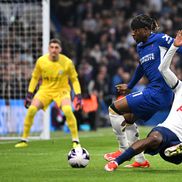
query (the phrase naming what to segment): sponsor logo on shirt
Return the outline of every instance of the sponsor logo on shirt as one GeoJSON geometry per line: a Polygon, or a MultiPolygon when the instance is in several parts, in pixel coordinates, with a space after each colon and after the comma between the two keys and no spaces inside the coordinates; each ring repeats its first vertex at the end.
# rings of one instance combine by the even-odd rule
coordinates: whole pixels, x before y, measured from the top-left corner
{"type": "Polygon", "coordinates": [[[146,55],[140,59],[141,64],[142,64],[148,61],[153,60],[155,59],[154,54],[155,53],[151,53],[146,55]]]}
{"type": "Polygon", "coordinates": [[[63,79],[60,77],[43,77],[42,79],[46,81],[54,82],[55,81],[59,81],[63,79]]]}

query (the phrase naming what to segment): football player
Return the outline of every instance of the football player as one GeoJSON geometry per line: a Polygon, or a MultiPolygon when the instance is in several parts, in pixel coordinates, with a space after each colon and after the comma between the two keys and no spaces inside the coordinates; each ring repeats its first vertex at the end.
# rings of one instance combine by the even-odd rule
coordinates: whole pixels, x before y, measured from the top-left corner
{"type": "MultiPolygon", "coordinates": [[[[132,35],[135,40],[137,44],[137,50],[139,57],[139,63],[133,76],[131,80],[128,84],[122,84],[118,85],[118,89],[122,94],[126,94],[129,90],[133,88],[137,82],[141,79],[142,75],[147,77],[149,83],[143,91],[139,92],[132,93],[127,95],[123,98],[114,102],[109,108],[109,114],[111,123],[114,133],[115,133],[119,143],[119,149],[115,152],[105,154],[104,157],[107,161],[113,160],[128,148],[128,142],[132,143],[138,139],[138,133],[137,129],[136,124],[133,124],[137,119],[147,120],[158,111],[161,110],[170,109],[173,99],[174,94],[169,86],[167,85],[158,69],[158,67],[164,54],[167,51],[161,48],[164,47],[167,49],[170,47],[174,40],[173,38],[165,34],[161,33],[153,33],[158,27],[156,20],[147,15],[142,14],[133,18],[131,23],[132,35]],[[122,125],[126,126],[124,122],[132,124],[128,128],[127,126],[124,132],[120,129],[123,127],[122,125]]],[[[139,155],[135,157],[136,162],[126,167],[149,167],[149,162],[144,158],[143,154],[139,154],[139,155]]],[[[182,46],[176,51],[182,53],[182,46]]]]}
{"type": "Polygon", "coordinates": [[[176,51],[179,50],[179,46],[182,46],[182,30],[178,32],[174,42],[163,58],[159,67],[160,72],[169,86],[175,93],[173,104],[170,112],[166,120],[162,123],[153,128],[145,139],[139,140],[134,143],[124,152],[114,160],[105,165],[105,171],[112,171],[116,169],[121,164],[126,161],[130,159],[134,156],[143,151],[151,155],[155,155],[159,153],[162,158],[167,161],[176,164],[180,164],[182,161],[182,83],[175,75],[170,69],[171,60],[176,51]]]}
{"type": "Polygon", "coordinates": [[[65,115],[67,123],[71,133],[73,145],[74,148],[80,146],[78,134],[77,123],[76,119],[72,111],[71,101],[70,94],[71,89],[69,83],[69,79],[72,83],[75,94],[76,100],[76,110],[80,109],[82,106],[81,91],[79,82],[77,76],[78,76],[73,63],[69,58],[64,55],[59,53],[62,51],[61,42],[57,39],[52,39],[49,43],[49,53],[42,56],[37,60],[35,67],[33,71],[31,80],[29,85],[28,92],[27,96],[25,100],[25,107],[28,108],[24,123],[24,128],[22,138],[20,142],[15,145],[15,147],[28,147],[28,138],[33,121],[34,117],[38,110],[43,109],[44,111],[53,100],[57,104],[59,108],[61,108],[65,115]],[[42,83],[39,88],[37,92],[34,97],[34,92],[40,78],[42,79],[42,83]]]}

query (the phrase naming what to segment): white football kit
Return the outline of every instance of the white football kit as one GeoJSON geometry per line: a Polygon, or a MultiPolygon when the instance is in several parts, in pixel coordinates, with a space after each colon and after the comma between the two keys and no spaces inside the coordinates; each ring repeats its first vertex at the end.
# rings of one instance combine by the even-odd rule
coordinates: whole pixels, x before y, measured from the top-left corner
{"type": "Polygon", "coordinates": [[[159,67],[159,69],[164,78],[166,82],[173,90],[175,94],[173,104],[170,112],[168,116],[164,122],[158,125],[159,126],[161,126],[167,128],[177,135],[177,136],[182,143],[182,83],[170,69],[170,65],[172,60],[172,58],[178,48],[173,45],[172,44],[169,50],[168,50],[161,63],[159,67]]]}
{"type": "Polygon", "coordinates": [[[180,81],[174,92],[175,92],[175,95],[172,107],[170,112],[166,120],[162,123],[157,126],[162,126],[167,128],[171,130],[172,132],[176,134],[180,141],[182,142],[182,82],[180,81]]]}

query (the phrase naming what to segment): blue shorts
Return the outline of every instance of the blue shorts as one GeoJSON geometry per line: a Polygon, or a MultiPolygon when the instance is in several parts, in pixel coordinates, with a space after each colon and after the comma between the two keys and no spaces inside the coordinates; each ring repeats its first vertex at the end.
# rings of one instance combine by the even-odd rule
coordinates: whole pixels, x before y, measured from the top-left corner
{"type": "Polygon", "coordinates": [[[145,153],[152,155],[155,155],[159,153],[162,158],[167,161],[175,164],[180,164],[182,161],[182,155],[172,156],[174,157],[169,157],[165,156],[164,152],[166,148],[176,145],[180,143],[181,143],[181,142],[178,137],[177,137],[175,133],[174,133],[170,130],[167,128],[159,126],[158,126],[154,128],[153,128],[149,134],[147,135],[149,136],[151,132],[157,131],[161,134],[163,139],[162,142],[158,148],[154,150],[150,149],[145,150],[145,153]]]}
{"type": "Polygon", "coordinates": [[[154,88],[147,88],[140,92],[135,92],[128,95],[126,97],[129,107],[134,115],[136,116],[140,119],[147,120],[158,111],[161,110],[169,109],[171,107],[174,95],[172,91],[164,91],[158,90],[154,88]]]}

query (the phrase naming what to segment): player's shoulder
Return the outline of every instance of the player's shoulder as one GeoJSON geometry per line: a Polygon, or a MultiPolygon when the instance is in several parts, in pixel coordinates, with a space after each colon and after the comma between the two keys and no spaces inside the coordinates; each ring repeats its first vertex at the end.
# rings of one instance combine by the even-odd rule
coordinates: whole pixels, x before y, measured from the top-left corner
{"type": "Polygon", "coordinates": [[[166,33],[158,32],[160,33],[155,33],[155,37],[156,39],[161,38],[163,38],[170,35],[164,34],[166,33]]]}
{"type": "Polygon", "coordinates": [[[164,33],[156,33],[155,38],[158,42],[164,41],[170,43],[172,43],[170,42],[174,39],[169,35],[164,33]]]}
{"type": "Polygon", "coordinates": [[[158,32],[160,33],[151,33],[150,37],[149,38],[148,42],[157,42],[165,37],[166,34],[162,33],[158,32]]]}
{"type": "Polygon", "coordinates": [[[72,63],[72,60],[70,58],[63,54],[59,54],[60,60],[65,62],[68,63],[72,63]]]}
{"type": "Polygon", "coordinates": [[[153,37],[152,35],[150,41],[154,43],[156,42],[157,44],[155,45],[159,45],[164,47],[169,48],[172,42],[173,42],[173,38],[170,36],[164,33],[153,33],[153,37]]]}
{"type": "Polygon", "coordinates": [[[40,56],[37,60],[37,62],[41,63],[42,62],[46,60],[47,60],[49,55],[47,54],[40,56]]]}

